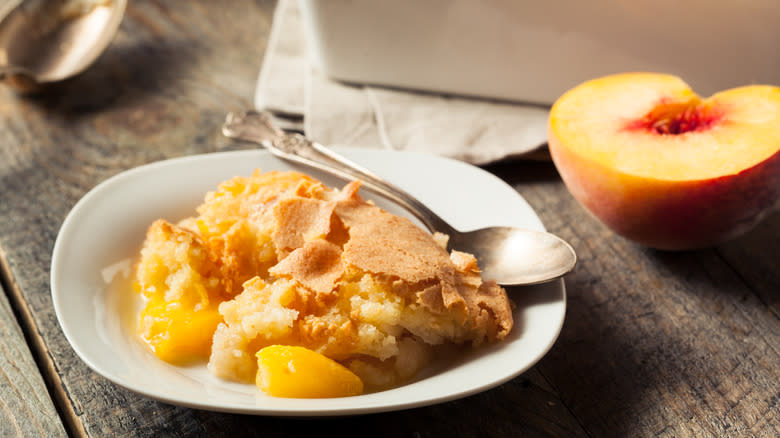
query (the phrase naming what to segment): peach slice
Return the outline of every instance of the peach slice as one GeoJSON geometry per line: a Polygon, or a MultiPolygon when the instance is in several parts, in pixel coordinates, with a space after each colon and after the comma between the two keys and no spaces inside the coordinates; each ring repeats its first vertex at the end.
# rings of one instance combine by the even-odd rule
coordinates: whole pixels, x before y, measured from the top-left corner
{"type": "Polygon", "coordinates": [[[259,388],[268,394],[276,397],[293,398],[329,398],[353,396],[362,394],[364,386],[362,380],[350,370],[337,362],[312,350],[300,346],[272,345],[262,349],[256,354],[258,361],[258,372],[256,378],[256,383],[259,388]]]}
{"type": "Polygon", "coordinates": [[[720,92],[706,99],[699,98],[684,81],[674,76],[654,73],[625,73],[591,80],[571,89],[559,98],[552,107],[549,120],[549,147],[554,162],[571,194],[594,215],[618,234],[645,245],[661,249],[678,250],[711,246],[749,230],[777,205],[780,198],[780,87],[753,85],[720,92]]]}
{"type": "Polygon", "coordinates": [[[141,319],[144,323],[143,339],[154,353],[163,360],[176,364],[182,364],[209,356],[211,348],[212,337],[219,323],[223,320],[216,306],[205,307],[197,310],[180,306],[181,302],[172,303],[161,300],[153,300],[148,303],[141,313],[141,319]]]}

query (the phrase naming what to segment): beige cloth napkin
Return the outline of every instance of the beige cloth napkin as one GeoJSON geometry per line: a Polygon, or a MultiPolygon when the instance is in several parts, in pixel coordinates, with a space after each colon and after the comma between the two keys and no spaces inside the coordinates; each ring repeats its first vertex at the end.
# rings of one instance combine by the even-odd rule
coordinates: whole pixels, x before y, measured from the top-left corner
{"type": "Polygon", "coordinates": [[[547,159],[546,141],[548,108],[377,87],[345,84],[331,79],[308,64],[303,28],[296,0],[280,0],[276,9],[268,46],[258,81],[255,98],[256,108],[271,112],[283,128],[302,131],[309,137],[323,144],[424,152],[445,156],[480,165],[508,158],[547,159]]]}

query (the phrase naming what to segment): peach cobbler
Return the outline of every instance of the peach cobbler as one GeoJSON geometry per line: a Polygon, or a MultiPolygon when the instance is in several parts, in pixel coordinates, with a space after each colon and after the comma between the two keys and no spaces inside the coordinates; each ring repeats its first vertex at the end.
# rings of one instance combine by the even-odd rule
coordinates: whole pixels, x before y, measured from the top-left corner
{"type": "MultiPolygon", "coordinates": [[[[368,390],[386,389],[410,379],[433,358],[435,346],[446,343],[478,345],[503,339],[513,327],[511,308],[505,291],[492,281],[482,281],[474,256],[456,251],[446,252],[446,236],[428,234],[408,220],[386,212],[358,195],[360,182],[354,181],[337,191],[300,172],[255,172],[251,177],[236,177],[220,184],[197,209],[198,215],[173,225],[161,219],[150,225],[137,270],[137,286],[145,300],[138,327],[140,336],[159,358],[174,363],[208,359],[208,369],[217,377],[269,386],[277,382],[259,372],[280,364],[292,367],[294,357],[318,369],[331,369],[301,350],[310,350],[339,367],[333,375],[355,374],[368,390]],[[287,346],[288,350],[263,350],[272,346],[287,346]]],[[[326,391],[323,396],[339,396],[326,391]]]]}

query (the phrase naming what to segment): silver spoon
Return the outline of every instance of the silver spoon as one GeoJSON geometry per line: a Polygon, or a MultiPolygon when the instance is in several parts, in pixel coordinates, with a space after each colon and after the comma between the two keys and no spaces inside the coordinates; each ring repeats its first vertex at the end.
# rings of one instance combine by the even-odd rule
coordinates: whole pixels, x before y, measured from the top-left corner
{"type": "Polygon", "coordinates": [[[127,0],[27,0],[19,3],[4,15],[0,23],[0,79],[22,92],[35,91],[42,85],[67,79],[83,71],[98,58],[116,34],[125,11],[127,0]]]}
{"type": "Polygon", "coordinates": [[[478,260],[484,278],[493,280],[502,285],[523,285],[541,283],[555,279],[572,270],[576,262],[576,255],[571,246],[557,236],[547,233],[509,227],[491,227],[465,232],[456,230],[414,197],[389,183],[365,168],[298,134],[288,134],[274,125],[267,114],[254,111],[249,111],[242,113],[229,113],[222,128],[223,134],[228,137],[262,144],[278,157],[319,169],[347,180],[361,179],[365,187],[397,203],[412,213],[431,231],[438,231],[450,236],[449,248],[473,254],[478,260]]]}

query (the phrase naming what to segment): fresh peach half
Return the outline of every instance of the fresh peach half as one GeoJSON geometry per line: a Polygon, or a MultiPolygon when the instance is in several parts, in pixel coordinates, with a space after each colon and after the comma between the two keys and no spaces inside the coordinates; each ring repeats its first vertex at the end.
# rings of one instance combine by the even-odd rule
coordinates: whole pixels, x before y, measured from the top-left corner
{"type": "Polygon", "coordinates": [[[651,247],[677,250],[711,246],[749,230],[777,205],[780,198],[780,88],[774,86],[754,85],[727,90],[702,100],[679,77],[653,73],[628,73],[604,77],[583,83],[562,95],[552,107],[549,122],[549,147],[553,160],[571,194],[594,215],[618,234],[651,247]]]}

